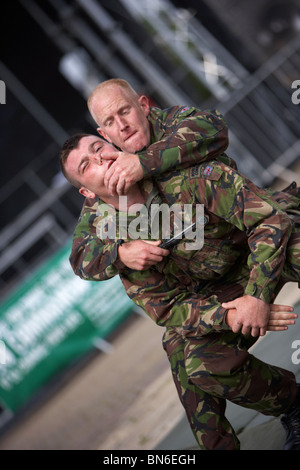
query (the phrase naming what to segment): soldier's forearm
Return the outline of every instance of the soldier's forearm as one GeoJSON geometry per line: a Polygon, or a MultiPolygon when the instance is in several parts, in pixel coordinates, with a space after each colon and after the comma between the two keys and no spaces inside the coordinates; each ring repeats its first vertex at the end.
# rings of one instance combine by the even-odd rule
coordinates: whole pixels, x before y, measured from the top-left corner
{"type": "Polygon", "coordinates": [[[195,112],[191,116],[184,119],[175,126],[171,127],[172,131],[167,130],[164,136],[159,141],[152,144],[143,152],[138,153],[145,176],[149,176],[162,173],[178,165],[185,168],[199,162],[206,161],[224,153],[228,146],[228,128],[222,116],[217,113],[203,112],[195,112]]]}
{"type": "Polygon", "coordinates": [[[100,281],[109,279],[120,273],[125,266],[118,260],[117,253],[118,248],[116,243],[109,245],[104,245],[96,236],[83,239],[78,245],[79,240],[74,240],[71,254],[69,260],[74,273],[84,280],[100,281]]]}

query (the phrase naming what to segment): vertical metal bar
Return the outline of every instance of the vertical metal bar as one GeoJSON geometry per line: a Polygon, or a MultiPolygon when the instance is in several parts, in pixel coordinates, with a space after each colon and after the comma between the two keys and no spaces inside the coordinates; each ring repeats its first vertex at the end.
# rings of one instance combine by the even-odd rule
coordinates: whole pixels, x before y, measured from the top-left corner
{"type": "Polygon", "coordinates": [[[48,112],[36,99],[20,81],[8,68],[4,63],[0,61],[0,75],[4,80],[8,89],[14,94],[19,101],[36,120],[53,139],[56,142],[60,145],[68,138],[68,134],[66,132],[60,125],[48,112]]]}

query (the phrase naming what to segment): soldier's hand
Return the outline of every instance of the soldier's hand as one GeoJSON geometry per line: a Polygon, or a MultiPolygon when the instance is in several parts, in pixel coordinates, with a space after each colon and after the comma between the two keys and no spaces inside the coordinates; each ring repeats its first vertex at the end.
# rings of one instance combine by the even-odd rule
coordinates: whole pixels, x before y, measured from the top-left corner
{"type": "Polygon", "coordinates": [[[236,333],[241,330],[242,334],[246,335],[250,333],[253,337],[260,336],[264,336],[266,333],[270,315],[270,306],[265,302],[249,295],[245,295],[232,301],[228,302],[222,304],[222,307],[229,309],[236,309],[236,315],[232,327],[232,331],[236,333]]]}
{"type": "Polygon", "coordinates": [[[119,247],[118,252],[119,259],[128,267],[139,271],[148,269],[149,267],[162,261],[164,256],[168,255],[170,251],[157,247],[162,242],[159,240],[155,241],[141,240],[134,240],[123,244],[119,247]]]}
{"type": "Polygon", "coordinates": [[[272,304],[270,307],[270,314],[267,331],[284,331],[288,329],[288,326],[295,324],[295,320],[299,317],[294,311],[293,307],[284,305],[280,305],[272,304]]]}
{"type": "Polygon", "coordinates": [[[104,184],[111,194],[125,195],[131,186],[143,178],[143,172],[138,155],[122,152],[114,151],[116,152],[105,152],[101,153],[101,158],[109,160],[115,160],[105,174],[104,184]]]}
{"type": "MultiPolygon", "coordinates": [[[[295,324],[295,320],[299,317],[294,311],[293,307],[284,305],[280,305],[270,304],[270,315],[267,327],[267,331],[284,331],[288,329],[288,326],[295,324]]],[[[236,309],[229,309],[226,316],[226,321],[227,325],[231,328],[233,327],[236,313],[236,309]]]]}

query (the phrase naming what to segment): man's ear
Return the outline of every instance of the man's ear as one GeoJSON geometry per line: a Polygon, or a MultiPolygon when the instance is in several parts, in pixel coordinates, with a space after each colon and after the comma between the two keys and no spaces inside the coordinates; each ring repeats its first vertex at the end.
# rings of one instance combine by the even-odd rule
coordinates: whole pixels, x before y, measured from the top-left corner
{"type": "Polygon", "coordinates": [[[112,143],[112,141],[102,129],[103,128],[99,127],[98,126],[97,131],[101,137],[102,137],[110,143],[112,143]]]}
{"type": "Polygon", "coordinates": [[[139,103],[144,112],[145,116],[149,116],[148,115],[150,111],[150,106],[148,97],[145,95],[141,95],[138,100],[139,103]]]}
{"type": "Polygon", "coordinates": [[[79,193],[85,197],[88,198],[94,199],[96,197],[95,193],[94,193],[86,188],[85,187],[81,187],[79,190],[79,193]]]}

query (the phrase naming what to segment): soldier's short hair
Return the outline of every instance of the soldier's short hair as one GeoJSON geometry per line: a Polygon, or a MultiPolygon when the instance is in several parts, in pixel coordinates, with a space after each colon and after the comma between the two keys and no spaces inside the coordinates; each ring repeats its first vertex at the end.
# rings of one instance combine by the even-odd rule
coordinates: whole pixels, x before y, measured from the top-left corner
{"type": "Polygon", "coordinates": [[[79,147],[79,144],[82,138],[90,136],[90,134],[81,133],[77,133],[66,140],[63,145],[60,151],[59,156],[60,167],[63,174],[68,181],[77,188],[80,189],[83,185],[78,181],[70,176],[66,170],[65,164],[71,151],[79,147]]]}

